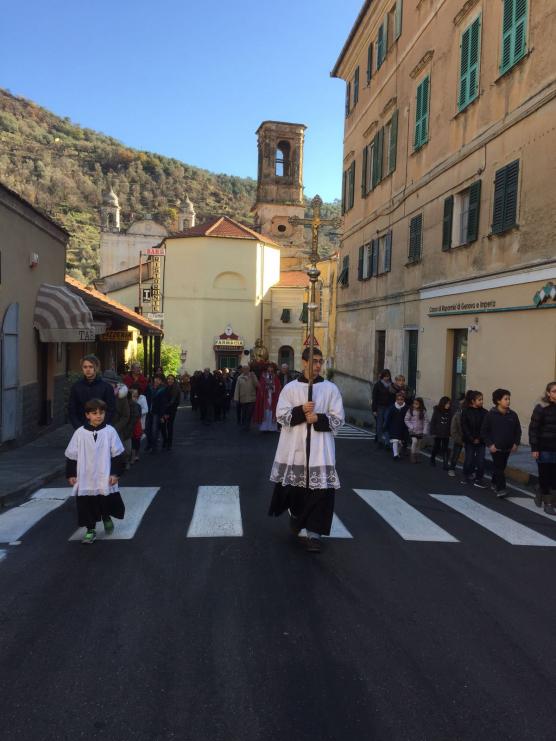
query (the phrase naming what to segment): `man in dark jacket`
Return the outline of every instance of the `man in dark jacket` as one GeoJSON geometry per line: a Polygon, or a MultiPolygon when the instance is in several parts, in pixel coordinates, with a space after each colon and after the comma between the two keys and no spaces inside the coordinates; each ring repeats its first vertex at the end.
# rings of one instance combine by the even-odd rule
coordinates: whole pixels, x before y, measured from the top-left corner
{"type": "Polygon", "coordinates": [[[106,424],[111,424],[115,406],[114,392],[111,386],[102,380],[100,373],[100,360],[94,355],[85,355],[81,361],[81,367],[83,374],[83,378],[75,382],[71,388],[68,403],[68,418],[75,430],[87,422],[84,410],[85,403],[92,399],[99,399],[105,402],[107,406],[105,420],[106,424]]]}
{"type": "Polygon", "coordinates": [[[389,369],[384,369],[380,374],[379,378],[372,388],[372,405],[371,409],[375,419],[375,444],[379,447],[383,447],[388,444],[388,433],[384,428],[384,422],[386,413],[390,406],[394,403],[395,397],[391,392],[392,381],[389,369]]]}
{"type": "Polygon", "coordinates": [[[502,498],[508,495],[506,487],[505,470],[509,455],[517,450],[521,439],[521,428],[518,416],[510,407],[511,397],[510,390],[498,388],[493,392],[492,397],[494,406],[487,414],[482,425],[481,434],[491,454],[494,466],[492,481],[492,488],[496,491],[497,497],[502,498]]]}

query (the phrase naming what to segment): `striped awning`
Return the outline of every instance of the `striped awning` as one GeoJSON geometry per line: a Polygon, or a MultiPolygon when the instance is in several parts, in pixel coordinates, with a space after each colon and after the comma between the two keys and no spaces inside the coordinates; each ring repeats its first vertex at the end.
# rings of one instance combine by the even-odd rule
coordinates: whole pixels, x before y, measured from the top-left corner
{"type": "Polygon", "coordinates": [[[34,315],[34,327],[39,330],[40,341],[45,342],[83,342],[94,341],[96,334],[104,330],[98,322],[93,322],[93,315],[82,299],[65,286],[41,284],[36,301],[34,315]]]}

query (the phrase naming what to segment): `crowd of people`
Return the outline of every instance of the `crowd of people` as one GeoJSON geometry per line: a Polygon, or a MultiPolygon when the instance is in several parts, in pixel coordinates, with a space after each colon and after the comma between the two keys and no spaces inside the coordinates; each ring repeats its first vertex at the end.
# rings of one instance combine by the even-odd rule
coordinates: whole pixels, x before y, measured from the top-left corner
{"type": "MultiPolygon", "coordinates": [[[[85,527],[84,543],[95,542],[97,522],[102,521],[107,534],[114,530],[113,518],[123,518],[125,509],[117,486],[121,473],[138,462],[144,452],[172,451],[175,416],[182,396],[205,425],[225,421],[232,408],[241,431],[247,433],[254,422],[263,433],[285,429],[284,441],[290,438],[288,453],[298,457],[305,449],[303,440],[311,440],[310,433],[297,439],[291,429],[303,422],[314,427],[314,453],[322,457],[321,468],[327,472],[334,458],[332,442],[320,442],[334,433],[332,425],[344,423],[339,391],[319,375],[323,361],[320,351],[316,351],[313,370],[308,370],[308,359],[304,355],[301,375],[272,363],[249,363],[234,370],[198,371],[178,377],[159,368],[148,379],[137,362],[127,369],[101,371],[97,357],[87,354],[81,362],[82,377],[71,386],[67,415],[75,431],[66,451],[66,475],[76,494],[79,526],[85,527]],[[292,399],[302,398],[310,374],[315,378],[317,401],[322,394],[322,410],[312,402],[296,405],[292,399]],[[293,394],[290,408],[282,391],[289,383],[293,394]]],[[[492,408],[486,411],[482,392],[470,389],[458,401],[442,395],[429,416],[423,399],[408,387],[403,374],[392,379],[390,371],[384,370],[372,389],[372,410],[376,423],[376,446],[389,450],[397,463],[407,454],[412,464],[420,463],[420,450],[426,437],[433,439],[429,465],[436,467],[438,459],[449,476],[455,477],[457,465],[463,452],[462,484],[486,490],[485,456],[488,449],[492,459],[492,481],[490,485],[498,498],[507,497],[505,471],[510,455],[519,449],[522,432],[518,416],[511,408],[511,392],[501,387],[492,391],[492,408]]],[[[555,517],[554,499],[556,487],[556,381],[548,384],[540,403],[535,405],[528,430],[531,452],[539,467],[539,485],[534,503],[555,517]]],[[[276,491],[270,514],[280,514],[287,500],[293,530],[307,525],[312,550],[320,550],[319,535],[329,531],[331,491],[338,486],[313,472],[310,487],[324,491],[322,506],[328,508],[322,522],[306,513],[297,521],[295,511],[306,512],[291,491],[302,484],[293,480],[297,477],[308,479],[303,467],[289,462],[285,469],[279,455],[273,467],[273,480],[285,489],[276,491]]]]}
{"type": "MultiPolygon", "coordinates": [[[[393,379],[388,369],[381,372],[372,392],[372,412],[375,418],[376,432],[375,445],[390,450],[394,460],[398,463],[407,450],[411,464],[420,463],[419,453],[425,438],[433,438],[429,463],[434,468],[438,458],[449,476],[455,477],[457,464],[463,452],[463,475],[460,483],[485,490],[489,485],[485,479],[485,458],[487,449],[492,457],[492,480],[490,486],[499,499],[508,496],[505,472],[510,455],[516,452],[521,442],[522,430],[518,416],[511,408],[511,391],[499,387],[492,392],[492,407],[487,411],[484,407],[483,392],[469,389],[458,401],[442,395],[429,416],[423,398],[415,396],[402,374],[393,379]]],[[[556,381],[547,385],[540,403],[535,405],[529,427],[529,440],[533,458],[537,461],[539,473],[539,488],[534,502],[549,515],[556,515],[552,490],[556,489],[556,381]]]]}

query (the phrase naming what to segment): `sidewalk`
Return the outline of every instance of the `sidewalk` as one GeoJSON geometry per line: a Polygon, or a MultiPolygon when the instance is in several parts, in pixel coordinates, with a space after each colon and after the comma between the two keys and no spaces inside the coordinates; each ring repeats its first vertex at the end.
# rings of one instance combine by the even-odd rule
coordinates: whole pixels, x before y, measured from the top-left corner
{"type": "Polygon", "coordinates": [[[63,473],[65,469],[65,463],[64,452],[73,431],[71,425],[66,424],[23,446],[0,453],[0,509],[22,499],[63,473]]]}

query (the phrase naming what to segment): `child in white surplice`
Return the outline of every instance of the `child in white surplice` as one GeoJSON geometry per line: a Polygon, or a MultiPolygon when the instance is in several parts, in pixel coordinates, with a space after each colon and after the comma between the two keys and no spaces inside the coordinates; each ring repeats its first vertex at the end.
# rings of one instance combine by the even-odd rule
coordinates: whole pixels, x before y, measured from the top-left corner
{"type": "Polygon", "coordinates": [[[106,403],[98,399],[91,399],[84,406],[87,422],[75,431],[65,452],[66,460],[66,475],[76,497],[78,521],[78,526],[87,528],[82,542],[88,544],[93,543],[96,538],[96,523],[102,519],[106,535],[112,534],[114,527],[112,517],[123,519],[125,510],[118,486],[118,480],[126,464],[125,450],[115,429],[110,425],[105,424],[106,403]]]}
{"type": "Polygon", "coordinates": [[[309,348],[303,352],[303,375],[284,386],[277,403],[276,418],[282,428],[270,479],[276,483],[268,515],[278,516],[288,509],[292,533],[297,535],[304,527],[307,531],[307,550],[314,552],[320,551],[320,535],[329,535],[334,511],[335,490],[341,487],[335,466],[335,453],[334,436],[344,422],[344,411],[340,393],[336,385],[323,379],[319,374],[324,359],[319,349],[314,349],[313,368],[313,401],[308,402],[309,348]]]}

